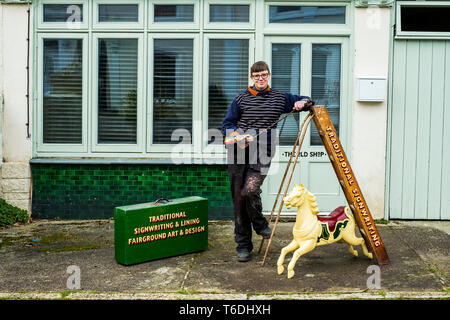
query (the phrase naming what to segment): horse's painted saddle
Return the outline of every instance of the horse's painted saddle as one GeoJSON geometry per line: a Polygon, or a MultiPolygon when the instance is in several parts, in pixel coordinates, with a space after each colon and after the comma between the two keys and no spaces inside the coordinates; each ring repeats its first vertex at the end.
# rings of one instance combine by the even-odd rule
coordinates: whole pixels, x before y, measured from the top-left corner
{"type": "Polygon", "coordinates": [[[338,222],[343,220],[348,219],[348,218],[345,213],[345,206],[341,206],[339,207],[338,207],[329,214],[330,215],[324,216],[317,216],[318,220],[322,223],[326,223],[327,224],[330,231],[331,232],[333,232],[338,222]]]}

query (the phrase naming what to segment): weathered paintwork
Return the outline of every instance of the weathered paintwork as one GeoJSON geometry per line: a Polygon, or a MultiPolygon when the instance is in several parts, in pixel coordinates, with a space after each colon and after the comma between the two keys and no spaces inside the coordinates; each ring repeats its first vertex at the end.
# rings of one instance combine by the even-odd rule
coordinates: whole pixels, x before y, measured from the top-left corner
{"type": "Polygon", "coordinates": [[[366,242],[366,246],[373,251],[379,265],[390,264],[389,258],[369,209],[357,180],[354,174],[349,161],[343,148],[333,124],[328,114],[326,107],[322,106],[314,106],[311,111],[314,115],[313,119],[319,133],[321,139],[331,161],[332,166],[335,172],[351,210],[352,211],[361,234],[366,242]]]}

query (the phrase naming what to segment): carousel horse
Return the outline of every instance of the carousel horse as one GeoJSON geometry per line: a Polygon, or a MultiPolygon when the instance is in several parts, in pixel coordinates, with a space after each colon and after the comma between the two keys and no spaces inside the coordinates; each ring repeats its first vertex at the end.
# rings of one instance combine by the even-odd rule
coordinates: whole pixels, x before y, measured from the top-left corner
{"type": "Polygon", "coordinates": [[[322,217],[317,215],[319,212],[315,196],[306,189],[302,184],[299,186],[295,184],[293,189],[283,200],[287,208],[297,207],[296,221],[293,230],[293,241],[281,250],[280,256],[277,262],[278,274],[282,274],[284,270],[283,264],[286,254],[295,250],[292,258],[288,266],[288,279],[294,276],[294,267],[298,259],[304,254],[311,251],[317,246],[327,245],[341,240],[345,241],[349,246],[349,250],[354,256],[358,256],[358,252],[352,247],[355,245],[361,245],[364,254],[370,259],[372,259],[372,253],[369,253],[363,238],[356,237],[355,232],[356,223],[350,208],[342,206],[335,209],[330,215],[322,217]]]}

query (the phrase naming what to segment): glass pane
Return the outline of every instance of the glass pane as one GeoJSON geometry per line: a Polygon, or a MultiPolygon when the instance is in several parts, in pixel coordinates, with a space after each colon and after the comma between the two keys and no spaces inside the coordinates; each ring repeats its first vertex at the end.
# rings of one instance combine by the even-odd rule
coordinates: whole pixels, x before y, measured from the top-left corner
{"type": "MultiPolygon", "coordinates": [[[[327,107],[327,110],[338,135],[339,133],[339,123],[341,83],[341,44],[313,44],[312,49],[312,100],[318,105],[323,105],[327,107]]],[[[311,126],[311,145],[322,145],[320,137],[315,126],[311,126]]]]}
{"type": "Polygon", "coordinates": [[[192,136],[192,117],[193,85],[193,39],[154,39],[153,103],[153,144],[176,144],[180,141],[171,141],[173,131],[177,129],[186,129],[192,136]]]}
{"type": "Polygon", "coordinates": [[[99,39],[98,96],[98,143],[121,143],[136,144],[137,111],[137,90],[138,68],[138,39],[99,39]]]}
{"type": "MultiPolygon", "coordinates": [[[[301,66],[301,44],[273,44],[272,46],[272,84],[273,88],[286,92],[299,95],[301,66]]],[[[298,134],[299,126],[299,113],[295,113],[278,123],[277,127],[278,131],[280,145],[293,145],[295,142],[298,134]]]]}
{"type": "Polygon", "coordinates": [[[83,44],[81,39],[44,39],[43,68],[43,143],[69,143],[78,144],[82,143],[82,63],[82,46],[83,44]]]}
{"type": "Polygon", "coordinates": [[[249,22],[249,5],[210,5],[210,22],[249,22]]]}
{"type": "Polygon", "coordinates": [[[43,22],[83,22],[83,4],[43,4],[43,22]]]}
{"type": "Polygon", "coordinates": [[[194,5],[154,5],[154,22],[194,22],[194,5]]]}
{"type": "Polygon", "coordinates": [[[139,22],[139,4],[99,4],[99,13],[98,22],[139,22]]]}
{"type": "MultiPolygon", "coordinates": [[[[209,43],[209,71],[208,104],[208,125],[209,129],[216,129],[220,131],[222,128],[222,122],[231,103],[237,94],[248,86],[249,68],[249,41],[245,39],[211,39],[209,43]]],[[[214,142],[218,141],[209,141],[209,143],[214,142]]]]}
{"type": "Polygon", "coordinates": [[[334,24],[345,24],[345,14],[346,8],[343,6],[269,6],[269,23],[311,23],[334,24]]]}
{"type": "Polygon", "coordinates": [[[404,31],[427,32],[450,32],[450,6],[434,7],[413,7],[401,6],[401,30],[404,31]]]}

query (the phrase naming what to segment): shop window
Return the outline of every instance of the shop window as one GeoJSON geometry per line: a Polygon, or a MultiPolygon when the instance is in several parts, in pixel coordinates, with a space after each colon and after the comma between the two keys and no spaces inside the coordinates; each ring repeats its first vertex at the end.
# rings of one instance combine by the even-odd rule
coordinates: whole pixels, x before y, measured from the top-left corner
{"type": "Polygon", "coordinates": [[[154,22],[194,22],[194,5],[170,5],[154,4],[154,22]]]}
{"type": "Polygon", "coordinates": [[[43,39],[43,91],[43,143],[50,144],[56,143],[77,144],[82,144],[82,135],[83,83],[82,67],[83,43],[83,39],[43,39]]]}
{"type": "Polygon", "coordinates": [[[194,43],[192,39],[154,39],[153,46],[153,136],[153,144],[171,144],[178,143],[178,141],[172,141],[172,133],[178,129],[186,130],[192,135],[193,86],[194,63],[193,56],[194,43]]]}
{"type": "Polygon", "coordinates": [[[269,5],[269,23],[298,24],[345,24],[346,6],[310,6],[274,5],[269,5]]]}
{"type": "Polygon", "coordinates": [[[402,7],[401,12],[402,30],[405,31],[434,32],[450,32],[450,6],[444,7],[402,7]]]}
{"type": "Polygon", "coordinates": [[[230,105],[236,94],[246,88],[248,84],[249,70],[249,41],[246,39],[209,39],[209,57],[208,108],[208,129],[214,129],[221,130],[222,126],[222,122],[230,105]]]}
{"type": "MultiPolygon", "coordinates": [[[[341,85],[341,44],[312,44],[312,92],[311,96],[317,105],[323,105],[327,106],[328,113],[335,128],[337,133],[339,134],[339,121],[341,93],[340,91],[341,85]]],[[[322,142],[315,126],[312,126],[311,133],[311,145],[322,145],[322,142]]]]}
{"type": "Polygon", "coordinates": [[[204,28],[212,30],[223,29],[250,30],[255,28],[255,0],[231,0],[225,1],[209,0],[205,0],[203,8],[204,12],[204,28]]]}
{"type": "MultiPolygon", "coordinates": [[[[280,90],[294,94],[300,95],[299,89],[301,84],[300,82],[301,68],[301,44],[294,44],[272,43],[272,86],[280,90]]],[[[299,125],[298,127],[299,113],[294,113],[283,120],[277,125],[280,145],[293,145],[295,142],[298,135],[299,125]]]]}
{"type": "MultiPolygon", "coordinates": [[[[36,57],[32,59],[35,63],[36,105],[33,105],[37,124],[33,129],[36,142],[33,150],[34,156],[55,157],[128,157],[132,158],[173,159],[172,151],[182,140],[172,139],[179,128],[190,136],[186,150],[196,157],[212,157],[208,150],[213,150],[219,159],[226,154],[220,135],[223,119],[234,97],[251,83],[249,69],[257,53],[258,60],[271,53],[264,49],[264,31],[274,31],[280,37],[286,35],[295,36],[298,28],[292,28],[291,23],[315,24],[301,27],[301,33],[317,34],[319,30],[337,29],[347,36],[351,33],[346,17],[348,5],[319,6],[297,5],[293,1],[219,0],[36,0],[36,57]],[[255,24],[256,15],[265,21],[255,24]]],[[[340,82],[340,45],[313,44],[313,51],[311,93],[317,103],[326,104],[336,126],[339,120],[340,82]]],[[[301,66],[301,44],[274,43],[272,50],[272,85],[278,89],[299,94],[301,69],[311,66],[301,66]]],[[[298,115],[294,115],[279,124],[281,145],[290,145],[296,139],[298,115]]]]}
{"type": "Polygon", "coordinates": [[[250,5],[215,5],[211,4],[209,7],[210,11],[209,18],[209,22],[214,22],[218,23],[225,22],[238,22],[245,23],[250,21],[250,5]]]}
{"type": "Polygon", "coordinates": [[[94,29],[108,30],[123,29],[142,29],[144,26],[144,2],[137,0],[92,0],[92,14],[93,18],[92,25],[94,29]]]}
{"type": "Polygon", "coordinates": [[[54,1],[48,0],[41,0],[36,6],[38,10],[36,17],[38,29],[78,29],[80,30],[87,29],[88,25],[89,8],[89,4],[88,0],[71,1],[67,0],[54,1]]]}
{"type": "Polygon", "coordinates": [[[450,19],[448,18],[450,15],[450,3],[446,2],[413,2],[407,1],[409,2],[397,2],[397,13],[396,36],[398,38],[425,38],[429,37],[447,39],[450,37],[450,19]]]}
{"type": "Polygon", "coordinates": [[[83,4],[50,4],[48,3],[43,5],[43,22],[57,22],[64,23],[68,21],[73,17],[78,19],[79,23],[83,21],[83,4]]]}
{"type": "Polygon", "coordinates": [[[99,4],[98,13],[99,13],[98,20],[100,22],[139,22],[139,4],[99,4]]]}
{"type": "Polygon", "coordinates": [[[120,143],[135,144],[137,140],[137,116],[138,64],[138,39],[99,39],[98,48],[99,61],[98,62],[98,144],[113,143],[120,143]]]}

